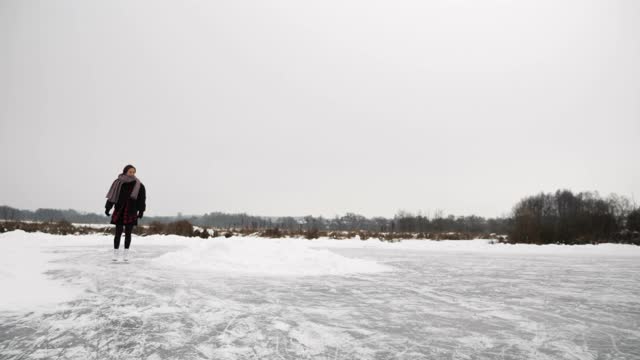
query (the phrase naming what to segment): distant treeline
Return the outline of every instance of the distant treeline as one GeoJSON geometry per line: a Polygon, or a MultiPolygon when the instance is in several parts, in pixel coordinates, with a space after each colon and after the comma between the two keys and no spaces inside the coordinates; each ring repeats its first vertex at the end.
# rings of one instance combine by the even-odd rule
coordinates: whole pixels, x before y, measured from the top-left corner
{"type": "Polygon", "coordinates": [[[551,243],[583,244],[605,242],[626,242],[640,245],[640,209],[627,198],[615,195],[603,198],[596,192],[583,192],[575,194],[568,190],[559,190],[554,193],[542,193],[522,199],[513,209],[513,224],[509,232],[510,242],[542,244],[551,243]]]}
{"type": "MultiPolygon", "coordinates": [[[[290,231],[315,230],[338,231],[403,232],[458,232],[481,233],[494,233],[507,234],[512,218],[493,218],[487,219],[477,216],[457,216],[451,215],[445,216],[440,210],[431,217],[419,214],[415,215],[401,210],[394,218],[375,217],[369,218],[358,214],[350,213],[332,218],[308,216],[300,217],[265,217],[250,215],[243,213],[232,214],[219,212],[208,213],[200,216],[166,216],[160,217],[146,216],[139,220],[139,224],[168,223],[187,219],[192,225],[222,229],[252,229],[256,230],[275,229],[290,231]]],[[[71,209],[67,210],[52,209],[22,210],[7,206],[0,206],[0,219],[16,221],[33,221],[50,222],[65,221],[76,223],[109,224],[109,218],[103,214],[87,213],[81,213],[71,209]]]]}
{"type": "MultiPolygon", "coordinates": [[[[183,220],[197,226],[218,229],[232,229],[244,232],[269,230],[277,232],[304,233],[335,231],[381,233],[419,233],[426,234],[461,233],[485,236],[492,233],[508,235],[508,242],[541,244],[550,243],[579,244],[605,242],[619,242],[640,244],[640,208],[627,198],[613,194],[606,198],[601,198],[597,192],[583,192],[575,194],[568,190],[559,190],[554,193],[542,193],[524,198],[514,206],[509,217],[487,218],[473,215],[469,216],[444,215],[441,210],[430,216],[400,211],[392,218],[378,217],[368,218],[358,214],[350,213],[332,218],[308,216],[300,217],[266,217],[249,215],[245,213],[230,214],[219,212],[208,213],[201,216],[184,216],[145,217],[139,220],[139,224],[166,224],[183,220]]],[[[75,223],[109,224],[109,218],[102,214],[80,213],[74,210],[40,209],[34,211],[17,209],[7,206],[0,206],[0,219],[18,221],[41,221],[52,222],[64,220],[75,223]]]]}

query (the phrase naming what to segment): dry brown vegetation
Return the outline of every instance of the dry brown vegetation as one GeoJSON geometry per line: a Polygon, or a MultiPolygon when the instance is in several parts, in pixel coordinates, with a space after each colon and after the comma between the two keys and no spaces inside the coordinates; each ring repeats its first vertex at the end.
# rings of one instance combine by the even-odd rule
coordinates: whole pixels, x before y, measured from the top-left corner
{"type": "MultiPolygon", "coordinates": [[[[445,233],[439,233],[385,232],[367,231],[363,230],[355,231],[335,231],[321,230],[314,228],[306,230],[284,230],[276,227],[262,230],[244,229],[230,229],[196,228],[186,219],[168,223],[152,222],[146,225],[141,225],[134,227],[133,233],[142,236],[159,234],[206,238],[223,236],[227,238],[234,236],[258,236],[268,238],[302,238],[310,240],[321,238],[339,239],[347,239],[358,238],[362,240],[373,239],[394,242],[407,239],[458,240],[480,238],[504,241],[505,237],[494,234],[480,234],[451,232],[445,233]]],[[[71,234],[89,234],[93,233],[112,234],[115,228],[113,225],[94,227],[71,224],[67,221],[49,222],[35,222],[5,221],[0,223],[0,233],[19,229],[29,232],[34,232],[38,231],[47,233],[64,235],[71,234]]]]}
{"type": "Polygon", "coordinates": [[[4,221],[0,222],[0,233],[16,230],[18,229],[27,232],[40,232],[63,235],[76,234],[88,234],[105,231],[109,227],[99,228],[84,226],[80,226],[74,225],[67,221],[63,220],[62,221],[50,222],[34,222],[12,221],[4,221]]]}

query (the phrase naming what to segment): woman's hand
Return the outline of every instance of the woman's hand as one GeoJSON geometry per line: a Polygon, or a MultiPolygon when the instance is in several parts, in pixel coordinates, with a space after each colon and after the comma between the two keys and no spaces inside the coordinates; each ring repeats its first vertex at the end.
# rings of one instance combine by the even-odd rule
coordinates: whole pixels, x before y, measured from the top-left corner
{"type": "Polygon", "coordinates": [[[105,204],[105,214],[106,216],[110,216],[110,213],[109,213],[114,205],[114,203],[108,200],[107,200],[105,204]]]}
{"type": "Polygon", "coordinates": [[[139,211],[138,214],[139,215],[136,217],[141,218],[143,217],[143,215],[144,212],[143,211],[139,211]]]}

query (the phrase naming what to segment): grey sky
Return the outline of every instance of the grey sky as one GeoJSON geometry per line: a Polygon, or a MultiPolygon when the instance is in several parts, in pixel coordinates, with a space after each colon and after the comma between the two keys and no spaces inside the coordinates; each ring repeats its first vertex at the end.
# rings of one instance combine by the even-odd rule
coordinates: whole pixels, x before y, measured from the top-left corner
{"type": "Polygon", "coordinates": [[[101,212],[108,186],[126,164],[132,163],[148,191],[147,215],[198,214],[211,211],[244,212],[261,215],[336,215],[350,211],[369,216],[391,216],[400,210],[493,216],[506,214],[520,197],[559,188],[640,197],[640,2],[635,0],[439,1],[101,1],[0,1],[0,203],[27,209],[45,207],[101,212]]]}

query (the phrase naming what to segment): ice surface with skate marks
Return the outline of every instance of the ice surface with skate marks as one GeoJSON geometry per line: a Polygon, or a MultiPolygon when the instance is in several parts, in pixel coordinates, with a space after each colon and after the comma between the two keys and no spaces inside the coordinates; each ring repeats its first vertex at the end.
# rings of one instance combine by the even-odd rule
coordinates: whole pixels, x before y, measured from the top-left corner
{"type": "Polygon", "coordinates": [[[461,241],[404,241],[397,243],[362,240],[230,238],[195,239],[172,236],[133,237],[129,264],[111,261],[112,236],[102,235],[61,236],[17,231],[0,234],[0,289],[0,359],[440,359],[638,359],[640,331],[640,247],[611,244],[572,246],[491,245],[485,240],[461,241]]]}

